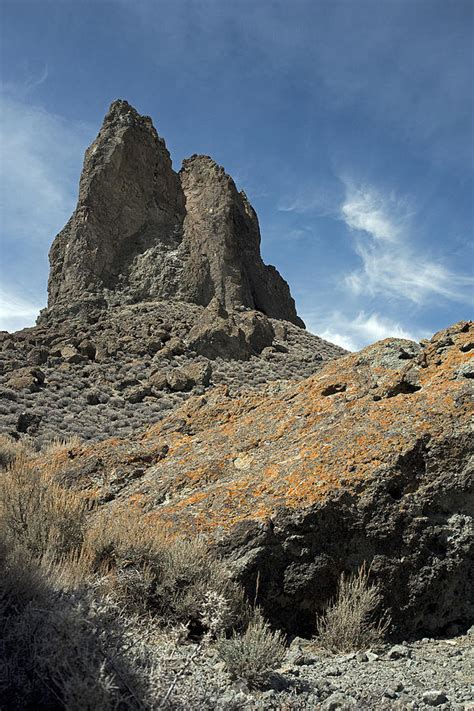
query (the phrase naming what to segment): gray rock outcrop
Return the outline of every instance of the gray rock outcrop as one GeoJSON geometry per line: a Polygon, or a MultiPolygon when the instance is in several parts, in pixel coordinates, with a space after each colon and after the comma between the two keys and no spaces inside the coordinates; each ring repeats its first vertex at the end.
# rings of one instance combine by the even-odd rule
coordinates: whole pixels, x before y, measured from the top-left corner
{"type": "Polygon", "coordinates": [[[257,216],[244,194],[238,192],[232,179],[209,157],[196,155],[185,161],[179,174],[173,170],[169,153],[163,139],[159,137],[149,117],[139,115],[126,101],[118,100],[112,104],[96,139],[86,151],[76,210],[63,230],[58,234],[51,248],[48,309],[41,317],[42,322],[96,305],[114,305],[162,299],[172,299],[206,306],[215,298],[228,310],[244,307],[260,311],[272,318],[284,319],[304,328],[298,316],[287,284],[274,267],[264,265],[260,255],[260,234],[257,216]]]}

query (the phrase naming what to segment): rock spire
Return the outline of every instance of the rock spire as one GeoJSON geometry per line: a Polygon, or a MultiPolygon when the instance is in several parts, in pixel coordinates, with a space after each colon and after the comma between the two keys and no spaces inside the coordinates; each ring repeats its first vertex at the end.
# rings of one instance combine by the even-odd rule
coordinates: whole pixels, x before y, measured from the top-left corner
{"type": "Polygon", "coordinates": [[[231,177],[208,156],[195,155],[184,161],[180,173],[175,173],[165,142],[157,133],[150,118],[140,115],[127,101],[117,100],[110,107],[98,135],[86,152],[80,182],[78,203],[73,215],[54,241],[50,251],[50,266],[48,312],[80,309],[91,303],[102,305],[173,299],[207,306],[214,298],[228,310],[245,307],[263,312],[269,317],[283,319],[303,327],[287,284],[275,268],[264,264],[260,254],[260,232],[257,216],[243,192],[239,193],[231,177]]]}

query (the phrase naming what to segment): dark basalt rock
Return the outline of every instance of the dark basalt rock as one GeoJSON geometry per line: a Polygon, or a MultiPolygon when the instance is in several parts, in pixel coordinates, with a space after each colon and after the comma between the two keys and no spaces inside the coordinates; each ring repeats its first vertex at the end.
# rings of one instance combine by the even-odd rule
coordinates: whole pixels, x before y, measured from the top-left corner
{"type": "Polygon", "coordinates": [[[287,285],[274,267],[264,265],[260,255],[260,234],[257,216],[244,194],[238,192],[232,179],[208,156],[195,156],[185,161],[179,175],[173,170],[168,150],[147,116],[142,116],[125,101],[119,100],[112,104],[96,139],[86,151],[76,210],[63,230],[58,234],[51,248],[48,309],[41,317],[42,322],[107,306],[161,299],[175,299],[206,306],[216,297],[227,310],[244,307],[260,311],[272,318],[284,319],[304,328],[287,285]]]}

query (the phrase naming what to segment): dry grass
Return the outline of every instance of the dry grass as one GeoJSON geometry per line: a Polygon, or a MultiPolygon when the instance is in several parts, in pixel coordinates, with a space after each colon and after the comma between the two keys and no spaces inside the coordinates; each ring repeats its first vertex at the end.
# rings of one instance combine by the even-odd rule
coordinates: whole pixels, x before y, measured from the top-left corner
{"type": "MultiPolygon", "coordinates": [[[[0,477],[0,649],[0,696],[6,708],[22,708],[108,711],[114,709],[214,709],[225,682],[208,672],[208,648],[214,639],[247,624],[250,609],[239,586],[231,580],[227,569],[200,538],[177,540],[166,537],[138,511],[108,514],[90,509],[89,500],[79,492],[68,490],[59,485],[56,465],[46,468],[35,452],[17,448],[0,477]],[[191,632],[201,637],[190,653],[182,643],[191,632]]],[[[266,650],[272,635],[263,621],[249,625],[244,641],[252,635],[258,645],[254,657],[261,657],[259,669],[266,665],[262,660],[276,653],[266,650]]],[[[57,454],[59,463],[68,443],[55,443],[47,456],[57,454]]]]}
{"type": "Polygon", "coordinates": [[[11,436],[2,434],[0,437],[0,470],[4,470],[13,464],[18,457],[30,456],[33,452],[32,448],[22,440],[17,441],[11,436]]]}
{"type": "Polygon", "coordinates": [[[0,479],[0,520],[4,535],[12,540],[31,555],[38,558],[49,557],[52,562],[81,548],[85,526],[87,502],[83,496],[77,493],[65,490],[56,483],[52,477],[38,470],[32,460],[20,454],[2,475],[0,479]]]}
{"type": "Polygon", "coordinates": [[[88,530],[84,544],[84,549],[95,570],[103,573],[102,582],[105,590],[133,612],[152,614],[159,617],[167,625],[182,623],[188,625],[195,631],[202,627],[202,609],[207,596],[214,591],[224,596],[228,603],[228,613],[223,622],[225,628],[229,628],[245,617],[247,608],[241,588],[230,579],[229,573],[222,561],[212,554],[204,540],[198,537],[191,539],[176,539],[168,537],[133,509],[118,516],[107,514],[99,515],[92,527],[88,530]]]}
{"type": "Polygon", "coordinates": [[[329,604],[326,610],[317,620],[317,642],[324,648],[332,652],[346,652],[367,649],[383,640],[390,626],[390,617],[385,613],[380,614],[381,596],[378,586],[369,582],[370,570],[363,564],[355,575],[348,577],[343,573],[340,578],[338,589],[336,596],[329,604]]]}

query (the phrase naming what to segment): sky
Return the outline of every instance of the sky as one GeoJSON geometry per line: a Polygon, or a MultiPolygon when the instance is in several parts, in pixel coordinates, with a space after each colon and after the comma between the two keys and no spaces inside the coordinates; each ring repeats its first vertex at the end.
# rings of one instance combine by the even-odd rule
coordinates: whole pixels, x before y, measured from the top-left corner
{"type": "Polygon", "coordinates": [[[15,330],[32,324],[47,298],[48,251],[55,234],[65,225],[75,206],[84,151],[96,135],[111,101],[126,98],[141,113],[150,115],[171,153],[175,170],[192,153],[210,154],[248,195],[260,218],[263,260],[275,265],[290,285],[298,310],[310,330],[353,351],[389,335],[419,340],[459,320],[471,318],[474,293],[473,186],[474,110],[474,2],[467,0],[181,0],[0,0],[0,199],[0,329],[15,330]]]}

